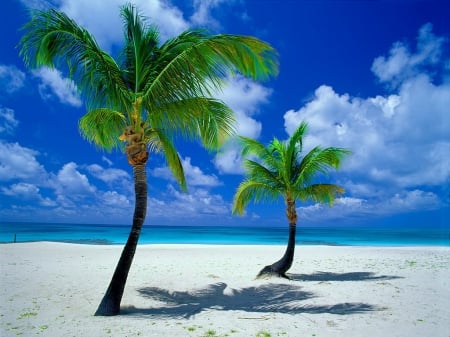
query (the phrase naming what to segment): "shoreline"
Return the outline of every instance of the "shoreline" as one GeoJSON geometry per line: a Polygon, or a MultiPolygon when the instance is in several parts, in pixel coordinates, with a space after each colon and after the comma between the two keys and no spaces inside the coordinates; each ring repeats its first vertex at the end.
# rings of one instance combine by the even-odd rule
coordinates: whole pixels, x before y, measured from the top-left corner
{"type": "MultiPolygon", "coordinates": [[[[446,248],[450,249],[450,243],[446,245],[442,244],[387,244],[383,243],[377,244],[370,243],[366,244],[340,244],[336,243],[332,244],[324,242],[325,243],[302,243],[296,242],[296,248],[301,247],[358,247],[381,248],[428,248],[446,248]]],[[[125,245],[125,242],[121,243],[116,243],[106,240],[97,240],[51,240],[19,241],[0,241],[0,246],[4,245],[23,244],[48,243],[90,246],[111,246],[120,247],[125,245]]],[[[216,243],[204,242],[195,243],[161,242],[152,242],[150,243],[147,242],[143,243],[138,243],[138,247],[143,246],[212,246],[210,247],[219,246],[267,246],[286,247],[287,242],[285,243],[263,243],[259,242],[251,243],[246,242],[242,243],[238,242],[234,243],[224,243],[220,242],[216,243]]]]}
{"type": "Polygon", "coordinates": [[[441,246],[413,247],[346,246],[321,246],[297,245],[294,264],[288,273],[292,276],[292,281],[276,278],[255,280],[256,274],[262,267],[279,259],[286,248],[280,245],[142,244],[138,245],[122,302],[122,315],[113,317],[94,317],[93,314],[108,284],[122,249],[122,245],[97,245],[48,242],[2,244],[0,248],[1,296],[5,300],[0,303],[0,335],[11,336],[18,334],[52,336],[173,336],[202,337],[215,330],[216,336],[253,337],[259,332],[266,332],[273,336],[368,336],[428,336],[447,337],[450,330],[450,247],[441,246]]]}
{"type": "MultiPolygon", "coordinates": [[[[450,246],[450,227],[436,226],[429,228],[391,228],[387,229],[371,227],[308,227],[298,226],[297,245],[363,246],[450,246]]],[[[258,245],[287,245],[288,233],[287,226],[270,227],[228,226],[161,226],[159,227],[143,229],[139,240],[140,244],[194,244],[239,245],[243,244],[258,245]]],[[[129,226],[65,224],[28,223],[19,225],[12,223],[1,223],[0,228],[0,243],[15,242],[51,241],[90,244],[125,244],[130,228],[129,226]]]]}

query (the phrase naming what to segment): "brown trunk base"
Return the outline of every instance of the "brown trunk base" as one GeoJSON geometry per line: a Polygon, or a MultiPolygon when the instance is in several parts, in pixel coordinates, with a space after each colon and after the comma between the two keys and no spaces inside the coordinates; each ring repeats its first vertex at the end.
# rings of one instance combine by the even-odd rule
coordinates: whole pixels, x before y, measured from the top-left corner
{"type": "Polygon", "coordinates": [[[285,278],[290,280],[290,277],[286,275],[286,273],[278,270],[273,266],[275,265],[269,265],[267,266],[266,266],[260,271],[256,277],[258,279],[265,278],[276,277],[285,278]]]}

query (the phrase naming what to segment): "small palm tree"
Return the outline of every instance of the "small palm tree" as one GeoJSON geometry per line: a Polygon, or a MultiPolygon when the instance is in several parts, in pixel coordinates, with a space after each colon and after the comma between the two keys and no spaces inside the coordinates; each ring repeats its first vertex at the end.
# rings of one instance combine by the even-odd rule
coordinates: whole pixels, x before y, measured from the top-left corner
{"type": "Polygon", "coordinates": [[[80,120],[79,126],[82,136],[102,149],[110,150],[120,148],[124,150],[133,169],[135,192],[135,210],[130,233],[108,288],[97,310],[95,315],[117,315],[120,311],[120,304],[128,274],[134,256],[147,208],[147,181],[145,167],[151,151],[164,153],[168,165],[182,189],[186,191],[186,182],[181,161],[174,145],[174,136],[181,136],[187,139],[199,139],[205,147],[212,150],[218,148],[225,137],[233,133],[234,117],[230,108],[221,101],[211,98],[211,93],[223,86],[225,76],[230,72],[237,72],[257,80],[263,80],[277,73],[277,54],[271,46],[253,37],[233,35],[210,35],[202,30],[188,30],[160,44],[158,28],[147,23],[134,6],[128,4],[121,7],[125,42],[120,57],[114,58],[100,48],[92,35],[62,12],[53,9],[34,12],[30,21],[23,26],[25,33],[20,42],[21,48],[20,53],[28,67],[62,67],[66,69],[82,94],[86,104],[87,112],[80,120]]]}
{"type": "Polygon", "coordinates": [[[342,187],[332,184],[315,183],[315,179],[319,173],[326,174],[330,168],[338,169],[343,158],[351,152],[345,149],[332,147],[324,148],[316,147],[304,156],[300,157],[303,147],[303,139],[308,127],[306,122],[302,122],[295,132],[287,142],[282,142],[275,138],[266,147],[258,141],[244,137],[239,137],[243,145],[242,156],[251,155],[256,157],[258,161],[246,159],[244,165],[247,177],[238,187],[233,202],[233,214],[241,214],[252,199],[256,203],[262,201],[272,201],[282,196],[287,206],[286,213],[289,224],[289,236],[287,248],[282,258],[273,264],[266,266],[259,272],[258,277],[273,275],[288,278],[286,273],[292,265],[294,256],[297,218],[296,205],[296,200],[309,201],[332,204],[336,196],[345,192],[342,187]]]}

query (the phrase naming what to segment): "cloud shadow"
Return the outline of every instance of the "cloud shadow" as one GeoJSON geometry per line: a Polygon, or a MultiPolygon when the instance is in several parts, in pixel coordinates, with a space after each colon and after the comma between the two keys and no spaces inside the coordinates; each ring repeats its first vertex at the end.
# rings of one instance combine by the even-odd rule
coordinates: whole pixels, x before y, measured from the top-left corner
{"type": "Polygon", "coordinates": [[[227,288],[227,283],[216,283],[193,291],[177,291],[173,292],[157,287],[145,287],[137,290],[143,297],[161,302],[160,306],[154,306],[150,308],[144,308],[126,307],[122,308],[121,313],[127,315],[149,315],[158,317],[181,318],[189,318],[206,310],[237,311],[243,311],[251,313],[282,313],[291,314],[310,313],[314,314],[327,313],[342,315],[361,313],[378,310],[375,306],[364,303],[343,303],[328,305],[318,305],[302,304],[302,301],[316,297],[312,293],[302,290],[299,286],[288,284],[267,284],[256,287],[250,287],[238,289],[227,288]]]}

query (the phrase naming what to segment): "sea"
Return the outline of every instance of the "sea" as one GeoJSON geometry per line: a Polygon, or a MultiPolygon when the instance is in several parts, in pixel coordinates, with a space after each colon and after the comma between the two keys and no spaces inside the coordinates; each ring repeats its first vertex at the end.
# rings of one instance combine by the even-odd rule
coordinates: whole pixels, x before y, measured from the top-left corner
{"type": "MultiPolygon", "coordinates": [[[[356,227],[307,227],[297,226],[296,245],[365,246],[450,246],[450,227],[426,228],[378,228],[356,227]]],[[[288,236],[288,226],[278,227],[234,226],[230,227],[218,226],[166,226],[144,225],[138,244],[192,244],[235,245],[286,245],[288,236]]],[[[112,245],[120,245],[125,243],[129,234],[130,226],[122,225],[96,224],[44,223],[36,223],[0,222],[0,243],[48,241],[87,244],[112,245]]]]}

